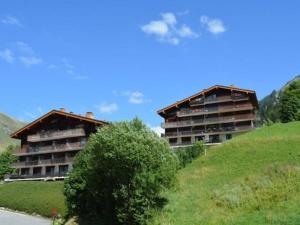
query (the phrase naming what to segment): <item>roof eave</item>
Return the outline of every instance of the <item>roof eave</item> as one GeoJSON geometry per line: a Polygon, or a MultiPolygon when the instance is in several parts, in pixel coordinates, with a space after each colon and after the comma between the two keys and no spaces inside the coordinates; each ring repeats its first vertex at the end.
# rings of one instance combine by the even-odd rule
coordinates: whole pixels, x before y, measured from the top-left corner
{"type": "Polygon", "coordinates": [[[108,124],[108,122],[94,119],[92,119],[78,115],[73,114],[56,110],[51,110],[51,111],[42,116],[37,119],[26,125],[20,129],[11,134],[10,137],[15,139],[19,139],[19,135],[23,132],[29,129],[34,125],[51,115],[56,114],[62,115],[65,116],[72,117],[76,119],[80,119],[84,120],[88,122],[94,123],[99,125],[103,125],[108,124]]]}
{"type": "Polygon", "coordinates": [[[258,102],[256,95],[256,92],[252,90],[244,89],[233,87],[226,86],[220,85],[215,85],[207,89],[203,89],[202,91],[198,92],[197,93],[193,95],[183,99],[175,103],[161,109],[157,111],[158,114],[163,117],[165,115],[165,111],[169,110],[175,107],[178,107],[178,105],[182,104],[182,103],[190,101],[191,99],[204,94],[211,90],[220,88],[234,90],[246,92],[252,94],[254,94],[256,100],[256,104],[258,108],[259,107],[258,102]]]}

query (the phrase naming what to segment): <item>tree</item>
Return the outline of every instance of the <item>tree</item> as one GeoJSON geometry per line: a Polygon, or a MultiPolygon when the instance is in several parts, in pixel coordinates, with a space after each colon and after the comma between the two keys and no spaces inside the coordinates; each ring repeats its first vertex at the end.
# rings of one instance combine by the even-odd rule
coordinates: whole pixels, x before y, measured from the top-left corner
{"type": "Polygon", "coordinates": [[[195,143],[193,144],[195,145],[191,146],[178,148],[175,150],[174,151],[179,161],[179,164],[181,168],[185,167],[188,163],[190,163],[200,155],[205,153],[205,147],[203,143],[204,142],[199,141],[195,143]]]}
{"type": "Polygon", "coordinates": [[[284,90],[283,91],[280,96],[279,105],[280,118],[281,122],[285,122],[284,123],[296,120],[299,118],[298,113],[300,109],[300,81],[296,81],[292,83],[284,90]]]}
{"type": "Polygon", "coordinates": [[[174,182],[175,174],[178,167],[178,162],[176,156],[171,151],[167,142],[161,139],[138,119],[135,119],[129,122],[120,122],[110,124],[99,129],[96,134],[91,135],[85,149],[76,158],[73,170],[65,182],[65,194],[70,215],[78,215],[81,217],[89,217],[96,218],[106,224],[145,224],[147,219],[151,216],[151,212],[162,203],[161,192],[165,189],[171,187],[174,182]]]}
{"type": "Polygon", "coordinates": [[[0,154],[0,180],[3,180],[5,175],[8,174],[13,173],[15,169],[11,168],[11,163],[15,161],[18,158],[12,154],[12,152],[15,147],[14,145],[9,145],[5,150],[5,151],[0,154]]]}

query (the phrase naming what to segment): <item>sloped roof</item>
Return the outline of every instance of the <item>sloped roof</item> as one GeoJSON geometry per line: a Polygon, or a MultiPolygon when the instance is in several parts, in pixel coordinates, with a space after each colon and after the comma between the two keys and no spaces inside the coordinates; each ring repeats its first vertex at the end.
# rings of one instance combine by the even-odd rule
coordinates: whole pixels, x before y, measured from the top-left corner
{"type": "Polygon", "coordinates": [[[178,101],[175,103],[161,109],[156,112],[160,115],[163,115],[165,112],[166,111],[177,107],[185,103],[189,102],[194,99],[200,96],[202,96],[209,92],[213,90],[221,89],[233,91],[243,92],[248,94],[252,94],[255,98],[255,104],[258,108],[258,103],[255,91],[246,89],[242,89],[234,86],[229,86],[215,85],[207,89],[203,89],[203,90],[197,93],[182,100],[178,101]]]}
{"type": "Polygon", "coordinates": [[[60,115],[88,122],[93,123],[97,125],[104,125],[108,123],[105,121],[89,118],[84,116],[78,115],[71,113],[66,112],[59,110],[53,110],[51,111],[37,119],[11,134],[11,138],[17,138],[24,132],[28,130],[37,124],[42,122],[42,121],[50,116],[55,115],[60,115]]]}

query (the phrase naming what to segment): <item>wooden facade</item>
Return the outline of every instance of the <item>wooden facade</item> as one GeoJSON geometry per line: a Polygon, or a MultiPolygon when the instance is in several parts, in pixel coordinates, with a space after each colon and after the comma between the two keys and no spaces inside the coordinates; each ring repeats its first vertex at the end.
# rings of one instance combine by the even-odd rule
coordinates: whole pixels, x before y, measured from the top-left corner
{"type": "Polygon", "coordinates": [[[53,110],[19,130],[12,134],[10,137],[21,140],[21,147],[15,150],[14,153],[18,157],[18,161],[11,165],[16,169],[16,173],[9,176],[8,180],[25,179],[31,180],[42,179],[47,179],[51,178],[56,179],[63,179],[72,168],[74,160],[74,156],[83,149],[90,134],[95,132],[97,127],[105,125],[106,122],[94,119],[93,115],[90,111],[84,116],[76,115],[72,113],[65,112],[65,109],[53,110]]]}
{"type": "Polygon", "coordinates": [[[255,91],[243,89],[231,86],[224,86],[216,85],[175,103],[158,111],[158,114],[164,118],[164,122],[162,126],[165,130],[164,136],[169,142],[172,147],[188,146],[191,145],[197,141],[202,141],[206,144],[214,144],[221,143],[233,137],[234,135],[251,130],[255,128],[256,112],[258,109],[258,103],[255,91]]]}

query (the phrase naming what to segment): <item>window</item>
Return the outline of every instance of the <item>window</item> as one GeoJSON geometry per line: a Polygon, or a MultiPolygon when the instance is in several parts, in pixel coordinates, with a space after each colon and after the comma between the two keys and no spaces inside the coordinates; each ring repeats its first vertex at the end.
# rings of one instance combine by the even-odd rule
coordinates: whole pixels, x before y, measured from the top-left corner
{"type": "Polygon", "coordinates": [[[66,174],[68,171],[68,165],[63,165],[59,166],[59,174],[66,174]]]}

